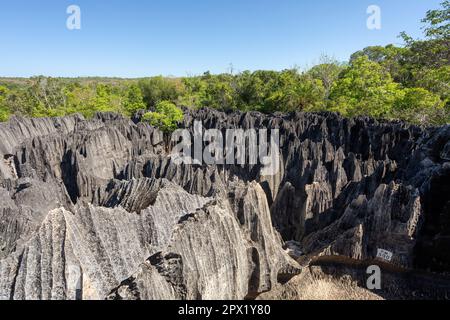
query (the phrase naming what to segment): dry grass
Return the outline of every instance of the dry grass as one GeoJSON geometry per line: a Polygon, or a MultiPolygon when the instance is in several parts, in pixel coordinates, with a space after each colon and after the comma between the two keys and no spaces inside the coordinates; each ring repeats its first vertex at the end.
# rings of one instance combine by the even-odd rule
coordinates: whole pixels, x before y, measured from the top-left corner
{"type": "Polygon", "coordinates": [[[366,289],[360,287],[349,278],[345,278],[337,279],[325,276],[321,278],[314,277],[305,269],[301,275],[294,278],[291,281],[284,285],[279,285],[270,292],[261,295],[258,299],[265,300],[383,300],[383,298],[366,289]]]}
{"type": "Polygon", "coordinates": [[[338,280],[328,279],[317,279],[319,280],[314,280],[302,285],[298,297],[299,300],[382,300],[382,298],[366,289],[361,288],[353,284],[343,282],[338,280]]]}

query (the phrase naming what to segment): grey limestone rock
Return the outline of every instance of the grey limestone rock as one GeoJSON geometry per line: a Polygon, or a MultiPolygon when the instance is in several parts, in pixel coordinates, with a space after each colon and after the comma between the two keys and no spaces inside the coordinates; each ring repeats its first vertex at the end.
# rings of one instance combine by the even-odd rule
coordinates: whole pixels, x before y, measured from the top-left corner
{"type": "Polygon", "coordinates": [[[344,257],[357,261],[376,259],[379,248],[393,253],[393,259],[387,263],[403,268],[450,272],[450,169],[449,156],[450,126],[422,128],[398,122],[380,122],[367,118],[345,119],[334,113],[300,113],[265,115],[258,113],[224,113],[208,109],[187,110],[181,127],[193,132],[194,121],[202,121],[204,129],[280,129],[280,171],[272,176],[263,176],[261,165],[188,165],[175,163],[170,153],[174,145],[169,136],[139,120],[138,114],[133,121],[112,113],[98,114],[88,121],[79,115],[50,119],[27,119],[15,117],[0,126],[0,299],[253,299],[285,284],[302,272],[304,262],[320,257],[344,257]]]}

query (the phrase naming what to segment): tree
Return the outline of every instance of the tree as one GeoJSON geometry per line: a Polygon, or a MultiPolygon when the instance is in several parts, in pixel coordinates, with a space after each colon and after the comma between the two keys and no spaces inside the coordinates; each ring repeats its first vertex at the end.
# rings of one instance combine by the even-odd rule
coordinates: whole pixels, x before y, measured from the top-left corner
{"type": "Polygon", "coordinates": [[[65,85],[61,79],[39,76],[30,79],[30,84],[27,89],[27,99],[31,103],[30,110],[27,110],[27,114],[30,114],[34,117],[49,117],[62,116],[65,114],[66,102],[66,97],[64,93],[64,87],[65,85]]]}
{"type": "Polygon", "coordinates": [[[417,85],[439,95],[444,102],[450,103],[450,65],[448,65],[438,68],[425,68],[421,70],[417,74],[417,80],[415,81],[416,85],[417,85]]]}
{"type": "Polygon", "coordinates": [[[124,108],[125,112],[128,116],[132,116],[138,111],[146,108],[146,106],[143,100],[143,98],[141,90],[137,84],[131,84],[128,88],[126,93],[126,97],[124,103],[124,108]]]}
{"type": "Polygon", "coordinates": [[[8,107],[6,103],[7,96],[8,94],[8,90],[6,87],[2,86],[0,86],[0,122],[8,121],[9,118],[11,114],[11,112],[8,107]]]}
{"type": "Polygon", "coordinates": [[[206,82],[205,91],[202,96],[201,102],[202,106],[206,106],[212,108],[220,110],[235,110],[237,106],[236,107],[235,91],[232,86],[233,76],[229,75],[220,75],[216,76],[204,75],[202,80],[206,82]]]}
{"type": "Polygon", "coordinates": [[[442,124],[443,120],[441,116],[444,112],[444,105],[439,96],[422,88],[407,88],[402,91],[394,105],[392,112],[392,116],[402,120],[421,125],[438,124],[442,124]]]}
{"type": "Polygon", "coordinates": [[[326,91],[321,81],[313,78],[310,75],[306,74],[299,75],[296,71],[291,70],[282,72],[281,76],[280,86],[276,89],[273,92],[266,101],[266,110],[277,111],[316,111],[324,108],[325,102],[326,91]]]}
{"type": "Polygon", "coordinates": [[[256,72],[245,71],[236,76],[234,80],[236,101],[236,106],[243,111],[256,110],[266,112],[271,112],[271,106],[267,102],[270,97],[273,93],[279,78],[279,73],[274,71],[261,71],[254,71],[256,72]]]}
{"type": "Polygon", "coordinates": [[[179,104],[193,108],[201,108],[206,95],[207,86],[206,82],[201,79],[201,77],[188,77],[182,79],[183,85],[185,89],[184,94],[180,96],[177,101],[179,104]]]}
{"type": "Polygon", "coordinates": [[[9,111],[4,105],[0,105],[0,122],[3,122],[8,121],[8,120],[10,116],[11,115],[9,111]]]}
{"type": "Polygon", "coordinates": [[[122,107],[122,98],[118,92],[113,86],[100,83],[96,85],[96,94],[89,103],[89,108],[84,110],[84,114],[87,118],[93,116],[95,112],[123,112],[122,107]]]}
{"type": "Polygon", "coordinates": [[[341,113],[346,116],[368,115],[380,118],[390,114],[394,103],[398,98],[401,91],[398,84],[394,83],[389,73],[377,63],[369,60],[366,56],[362,56],[355,59],[349,67],[335,84],[330,95],[330,109],[341,113]]]}
{"type": "Polygon", "coordinates": [[[320,80],[323,87],[325,91],[325,98],[328,99],[333,85],[338,78],[340,74],[345,68],[335,60],[325,56],[321,58],[322,62],[320,64],[313,67],[306,73],[314,79],[320,80]]]}
{"type": "Polygon", "coordinates": [[[29,93],[28,88],[20,87],[13,90],[7,90],[7,94],[5,100],[4,98],[3,104],[9,109],[11,113],[15,114],[30,115],[32,114],[32,110],[34,106],[34,102],[29,93]]]}
{"type": "Polygon", "coordinates": [[[160,101],[156,106],[156,112],[150,112],[143,114],[142,121],[150,123],[151,125],[159,128],[165,132],[169,132],[173,131],[178,127],[178,123],[183,120],[183,112],[176,105],[169,101],[160,101]]]}
{"type": "Polygon", "coordinates": [[[145,79],[139,80],[139,86],[145,102],[148,108],[152,108],[156,106],[159,102],[163,101],[167,101],[176,102],[179,97],[183,95],[184,91],[184,87],[182,81],[175,79],[171,79],[160,77],[156,77],[145,79]]]}
{"type": "Polygon", "coordinates": [[[416,85],[415,83],[422,73],[424,68],[435,69],[450,65],[450,1],[448,0],[441,3],[442,8],[428,11],[425,18],[421,21],[425,24],[424,28],[425,40],[415,40],[404,32],[400,35],[403,39],[408,50],[405,56],[405,65],[411,75],[411,80],[408,86],[412,87],[416,85]]]}
{"type": "Polygon", "coordinates": [[[96,90],[96,95],[93,100],[93,109],[96,111],[107,111],[110,107],[111,103],[110,98],[110,94],[107,86],[103,84],[98,84],[96,90]]]}
{"type": "Polygon", "coordinates": [[[437,39],[450,39],[450,0],[446,0],[441,3],[442,9],[430,10],[426,13],[426,17],[421,21],[428,25],[424,29],[426,37],[437,39]]]}
{"type": "Polygon", "coordinates": [[[96,96],[97,92],[96,88],[91,86],[85,85],[79,83],[75,83],[66,87],[65,93],[67,98],[67,114],[79,113],[88,118],[92,116],[94,112],[93,111],[92,104],[96,96]]]}
{"type": "Polygon", "coordinates": [[[351,55],[350,62],[351,64],[358,58],[362,56],[366,56],[369,60],[377,63],[381,65],[385,70],[389,72],[394,81],[399,83],[406,84],[410,78],[410,74],[409,70],[405,67],[406,61],[406,56],[410,53],[408,48],[403,48],[395,46],[391,44],[384,47],[382,46],[371,46],[367,47],[360,51],[358,51],[351,55]]]}

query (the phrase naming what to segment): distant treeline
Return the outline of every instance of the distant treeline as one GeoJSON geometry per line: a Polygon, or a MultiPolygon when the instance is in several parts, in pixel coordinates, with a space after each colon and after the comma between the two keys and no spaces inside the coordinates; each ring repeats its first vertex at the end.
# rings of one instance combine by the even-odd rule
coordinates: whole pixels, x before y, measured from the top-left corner
{"type": "Polygon", "coordinates": [[[214,75],[207,72],[200,76],[177,78],[158,77],[139,79],[124,79],[84,78],[76,79],[37,77],[26,79],[0,79],[0,121],[6,121],[13,113],[35,117],[58,116],[76,113],[89,117],[98,111],[115,111],[130,116],[140,109],[154,110],[160,102],[168,102],[193,108],[208,107],[223,110],[261,111],[265,113],[299,111],[336,111],[345,116],[367,115],[382,119],[398,119],[421,125],[436,125],[450,123],[450,0],[445,0],[440,9],[428,11],[424,20],[424,39],[416,40],[403,33],[404,46],[400,47],[392,45],[368,47],[353,54],[348,63],[339,63],[328,58],[323,59],[322,63],[306,71],[297,70],[242,72],[238,74],[226,74],[214,75]]]}

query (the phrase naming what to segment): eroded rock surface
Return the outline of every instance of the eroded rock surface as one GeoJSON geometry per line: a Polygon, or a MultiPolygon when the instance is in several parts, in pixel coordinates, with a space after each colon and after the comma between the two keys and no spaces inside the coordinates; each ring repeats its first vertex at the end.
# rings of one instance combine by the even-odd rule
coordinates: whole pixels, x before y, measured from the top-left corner
{"type": "Polygon", "coordinates": [[[50,119],[31,119],[13,118],[10,122],[0,124],[0,299],[253,299],[264,293],[276,294],[285,283],[291,283],[302,270],[304,262],[320,256],[342,256],[358,261],[375,259],[380,248],[393,253],[392,265],[406,269],[417,269],[450,272],[450,161],[450,126],[425,129],[400,123],[378,122],[368,118],[344,119],[333,113],[314,114],[264,115],[257,113],[225,113],[203,109],[187,112],[182,126],[193,132],[194,120],[201,121],[206,129],[280,129],[280,171],[272,176],[263,176],[261,165],[245,166],[215,166],[176,164],[170,154],[173,145],[168,136],[146,124],[134,122],[114,114],[99,114],[89,121],[78,116],[50,119]]]}

